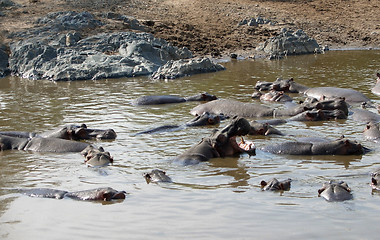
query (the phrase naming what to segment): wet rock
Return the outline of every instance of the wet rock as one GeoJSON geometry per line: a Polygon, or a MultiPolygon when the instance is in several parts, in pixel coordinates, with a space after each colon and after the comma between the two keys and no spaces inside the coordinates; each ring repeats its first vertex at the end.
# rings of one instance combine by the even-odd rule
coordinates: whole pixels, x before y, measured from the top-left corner
{"type": "MultiPolygon", "coordinates": [[[[66,80],[65,81],[107,78],[130,77],[151,74],[168,61],[192,57],[191,52],[186,48],[176,48],[162,39],[155,38],[152,34],[146,33],[125,32],[111,33],[103,33],[87,37],[82,39],[81,32],[104,25],[100,21],[95,19],[93,15],[87,12],[78,13],[69,11],[65,12],[50,13],[36,22],[39,26],[25,32],[15,33],[12,37],[18,37],[25,40],[15,42],[10,45],[11,55],[9,61],[9,68],[14,75],[30,79],[45,79],[57,81],[66,80]]],[[[109,13],[107,17],[128,21],[126,16],[109,13]]],[[[129,18],[132,25],[137,23],[129,18]]]]}
{"type": "Polygon", "coordinates": [[[219,64],[215,63],[208,58],[194,58],[192,59],[182,59],[174,61],[170,61],[165,64],[152,74],[151,78],[156,80],[161,79],[173,79],[185,76],[187,76],[201,73],[214,72],[226,69],[225,67],[219,64]]]}
{"type": "Polygon", "coordinates": [[[320,47],[316,40],[310,37],[300,29],[294,32],[295,31],[288,30],[284,28],[278,36],[272,37],[257,47],[257,50],[263,51],[270,56],[270,59],[280,58],[286,55],[294,55],[316,53],[320,53],[322,52],[320,47]]]}
{"type": "Polygon", "coordinates": [[[47,79],[56,81],[65,80],[80,80],[105,78],[128,77],[151,74],[168,61],[191,57],[191,52],[186,48],[179,48],[172,46],[165,41],[161,39],[154,38],[152,34],[144,33],[122,32],[120,33],[104,34],[100,34],[86,38],[76,42],[75,35],[71,36],[66,34],[57,35],[55,39],[42,39],[38,37],[29,39],[11,44],[11,57],[9,62],[12,73],[23,78],[34,79],[47,79]],[[75,39],[71,41],[67,39],[75,39]]]}

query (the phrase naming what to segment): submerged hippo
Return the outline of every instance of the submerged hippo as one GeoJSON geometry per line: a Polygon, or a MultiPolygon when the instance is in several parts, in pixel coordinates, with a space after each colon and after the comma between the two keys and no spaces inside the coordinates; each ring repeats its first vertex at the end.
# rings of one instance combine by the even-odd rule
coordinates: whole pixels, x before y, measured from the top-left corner
{"type": "Polygon", "coordinates": [[[161,104],[178,103],[190,101],[210,101],[215,100],[218,98],[214,95],[212,95],[206,92],[204,93],[199,94],[192,96],[186,97],[182,97],[170,95],[159,95],[143,96],[136,99],[132,101],[133,106],[134,105],[156,105],[161,104]]]}
{"type": "Polygon", "coordinates": [[[166,125],[158,127],[144,131],[136,133],[135,135],[146,134],[151,134],[159,132],[179,130],[184,128],[187,127],[199,126],[214,125],[219,124],[221,120],[223,120],[226,118],[222,115],[217,115],[211,114],[207,112],[204,112],[204,113],[196,117],[183,125],[166,125]]]}
{"type": "Polygon", "coordinates": [[[360,92],[355,90],[346,88],[330,87],[320,87],[310,88],[306,86],[294,82],[293,78],[287,80],[278,79],[274,84],[273,82],[272,88],[278,91],[285,91],[302,93],[310,97],[313,97],[319,99],[323,97],[340,97],[345,98],[346,101],[350,103],[355,103],[370,102],[370,99],[360,92]]]}
{"type": "Polygon", "coordinates": [[[92,145],[87,143],[68,140],[56,138],[45,138],[37,137],[29,138],[13,137],[4,135],[0,135],[0,151],[9,150],[20,150],[40,152],[54,152],[58,153],[71,152],[82,152],[83,155],[86,152],[91,152],[86,157],[86,161],[89,165],[94,166],[105,165],[110,163],[113,161],[108,152],[102,152],[99,150],[95,150],[92,145]]]}
{"type": "Polygon", "coordinates": [[[26,195],[33,197],[50,198],[54,198],[58,199],[67,198],[86,201],[110,201],[120,199],[125,199],[126,195],[126,191],[118,191],[112,188],[108,187],[106,188],[100,188],[81,191],[71,192],[64,191],[60,190],[45,188],[40,188],[25,190],[20,190],[20,192],[26,195]]]}
{"type": "Polygon", "coordinates": [[[351,110],[352,112],[352,119],[355,121],[366,123],[371,122],[376,123],[380,122],[380,115],[371,111],[364,109],[358,108],[356,108],[351,110]]]}
{"type": "Polygon", "coordinates": [[[190,113],[194,115],[199,115],[204,112],[208,112],[217,115],[222,114],[229,117],[236,116],[251,118],[266,117],[291,117],[308,110],[318,109],[323,110],[334,110],[336,109],[341,110],[347,115],[348,111],[348,107],[346,102],[344,98],[333,98],[335,99],[308,101],[303,103],[287,109],[283,109],[273,108],[253,103],[246,103],[234,100],[226,99],[221,99],[208,102],[197,106],[192,109],[190,113]]]}
{"type": "Polygon", "coordinates": [[[379,126],[376,124],[372,122],[369,122],[366,126],[363,132],[365,139],[370,140],[375,142],[379,142],[380,137],[380,133],[379,126]]]}
{"type": "Polygon", "coordinates": [[[90,145],[80,152],[85,158],[85,163],[89,166],[104,166],[110,164],[108,163],[113,163],[113,159],[110,154],[109,152],[103,151],[105,150],[101,147],[97,148],[98,149],[95,148],[91,145],[90,145]]]}
{"type": "Polygon", "coordinates": [[[289,191],[291,186],[291,179],[284,180],[282,181],[278,181],[275,177],[268,182],[264,181],[264,180],[260,183],[262,190],[267,191],[289,191]]]}
{"type": "Polygon", "coordinates": [[[100,139],[116,139],[116,132],[112,129],[95,129],[87,128],[86,123],[81,125],[69,125],[65,126],[49,131],[41,133],[28,132],[14,131],[6,131],[0,132],[1,135],[5,135],[14,137],[29,138],[36,137],[53,138],[57,138],[71,140],[77,140],[100,139]]]}
{"type": "Polygon", "coordinates": [[[273,127],[268,123],[262,123],[254,121],[250,121],[251,129],[249,133],[249,135],[265,135],[265,136],[273,134],[278,135],[283,135],[281,132],[273,127]]]}
{"type": "Polygon", "coordinates": [[[375,86],[371,89],[372,93],[377,94],[375,95],[380,95],[380,73],[377,73],[377,78],[375,86]]]}
{"type": "Polygon", "coordinates": [[[376,171],[371,174],[371,186],[373,190],[380,191],[380,169],[376,171]]]}
{"type": "Polygon", "coordinates": [[[343,119],[347,119],[347,115],[341,110],[337,109],[333,110],[309,110],[298,114],[288,119],[287,121],[321,121],[332,120],[343,119]]]}
{"type": "Polygon", "coordinates": [[[166,172],[158,169],[155,169],[148,173],[144,173],[143,175],[145,179],[148,184],[151,183],[169,182],[173,182],[172,181],[170,177],[166,175],[166,172]]]}
{"type": "Polygon", "coordinates": [[[197,144],[193,146],[189,149],[177,157],[176,156],[176,161],[180,162],[184,164],[194,164],[214,158],[230,156],[245,152],[250,152],[252,155],[252,149],[242,149],[236,141],[236,136],[242,136],[247,135],[250,131],[251,127],[249,123],[246,119],[238,117],[234,117],[229,124],[225,127],[219,130],[215,130],[209,137],[204,138],[197,144]]]}
{"type": "Polygon", "coordinates": [[[289,96],[284,93],[284,91],[280,91],[272,90],[267,93],[263,94],[260,92],[256,92],[252,94],[252,98],[258,98],[262,101],[266,101],[281,102],[289,102],[294,100],[289,96]]]}
{"type": "Polygon", "coordinates": [[[362,145],[354,141],[349,140],[345,138],[341,138],[333,141],[319,142],[306,142],[294,141],[286,142],[278,144],[265,146],[261,148],[262,151],[276,154],[299,155],[351,155],[362,154],[369,150],[362,147],[362,145]]]}
{"type": "Polygon", "coordinates": [[[331,202],[336,201],[340,201],[351,200],[353,197],[351,193],[351,190],[345,182],[341,181],[339,182],[331,181],[323,184],[322,188],[318,190],[318,194],[326,200],[331,202]]]}

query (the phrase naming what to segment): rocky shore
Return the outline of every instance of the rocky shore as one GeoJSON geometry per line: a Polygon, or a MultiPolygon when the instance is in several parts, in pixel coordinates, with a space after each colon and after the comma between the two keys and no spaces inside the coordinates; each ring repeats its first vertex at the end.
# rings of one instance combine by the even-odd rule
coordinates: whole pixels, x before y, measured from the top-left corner
{"type": "MultiPolygon", "coordinates": [[[[169,35],[164,38],[159,30],[163,27],[163,23],[153,19],[139,20],[133,16],[121,14],[113,11],[92,12],[86,11],[51,11],[29,22],[28,26],[20,28],[16,27],[11,31],[4,29],[0,29],[3,34],[0,40],[0,77],[11,74],[24,78],[37,80],[42,79],[57,81],[65,81],[110,78],[150,75],[152,79],[171,79],[193,74],[224,70],[223,66],[215,62],[212,58],[228,54],[233,58],[240,56],[247,57],[266,57],[272,59],[278,59],[287,55],[321,53],[328,49],[303,30],[290,25],[285,26],[277,20],[262,17],[241,19],[231,31],[249,30],[253,34],[263,37],[261,42],[253,42],[250,48],[241,53],[245,49],[234,46],[226,47],[223,54],[216,48],[210,52],[205,52],[201,44],[187,45],[171,39],[169,35]],[[258,30],[265,31],[270,34],[259,33],[258,30]],[[192,58],[195,56],[202,56],[202,58],[192,58]]],[[[30,10],[25,10],[25,6],[43,5],[38,1],[30,1],[26,3],[22,1],[0,0],[0,19],[7,20],[15,13],[23,9],[23,13],[30,10]]],[[[193,25],[188,25],[188,31],[182,31],[183,38],[194,29],[193,25]]],[[[371,36],[377,44],[378,36],[376,31],[371,36]]],[[[218,44],[217,39],[210,39],[209,44],[218,44]]],[[[151,8],[147,5],[145,13],[151,12],[151,8]]],[[[2,27],[7,26],[7,21],[3,21],[2,27]]],[[[72,6],[70,2],[66,1],[66,6],[72,6]]],[[[82,9],[95,10],[87,6],[82,9]]],[[[135,11],[138,16],[143,14],[139,11],[135,11]]],[[[169,3],[163,1],[162,6],[169,3]]],[[[226,12],[227,19],[230,13],[226,12]]],[[[242,2],[242,6],[247,6],[242,2]]]]}

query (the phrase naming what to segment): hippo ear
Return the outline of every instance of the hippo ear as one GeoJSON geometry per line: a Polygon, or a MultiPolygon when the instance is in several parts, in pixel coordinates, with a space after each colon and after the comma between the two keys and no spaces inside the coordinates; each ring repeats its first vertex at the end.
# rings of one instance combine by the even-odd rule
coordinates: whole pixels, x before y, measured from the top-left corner
{"type": "Polygon", "coordinates": [[[377,77],[379,77],[380,79],[380,73],[377,73],[377,77]]]}
{"type": "Polygon", "coordinates": [[[260,182],[260,184],[262,188],[266,186],[267,184],[267,182],[263,180],[260,182]]]}
{"type": "Polygon", "coordinates": [[[80,128],[85,128],[86,129],[87,128],[86,124],[82,124],[81,123],[80,128]]]}
{"type": "Polygon", "coordinates": [[[318,190],[318,194],[320,195],[325,189],[326,188],[322,188],[318,190]]]}

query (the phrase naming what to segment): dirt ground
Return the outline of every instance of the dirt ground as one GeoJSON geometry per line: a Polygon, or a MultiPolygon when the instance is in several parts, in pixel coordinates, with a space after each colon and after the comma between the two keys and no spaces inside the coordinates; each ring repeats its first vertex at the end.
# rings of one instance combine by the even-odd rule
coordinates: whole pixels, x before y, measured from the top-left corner
{"type": "MultiPolygon", "coordinates": [[[[7,7],[0,10],[4,16],[0,16],[0,41],[8,42],[13,40],[7,38],[8,33],[32,27],[34,21],[50,12],[73,10],[74,11],[88,11],[97,16],[101,13],[112,11],[137,18],[143,23],[149,25],[152,33],[157,37],[163,38],[177,46],[186,46],[196,55],[210,55],[214,57],[236,53],[242,56],[250,56],[258,44],[275,35],[283,28],[294,29],[302,29],[311,37],[315,38],[320,45],[327,45],[331,48],[380,48],[380,0],[263,0],[259,1],[251,0],[126,0],[111,0],[107,1],[93,0],[12,0],[22,7],[7,7]],[[257,26],[237,26],[241,20],[259,17],[273,21],[274,25],[265,24],[257,26]]],[[[95,29],[91,32],[127,31],[125,24],[110,21],[104,27],[95,29]]]]}

